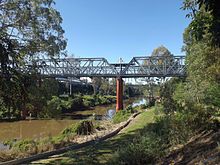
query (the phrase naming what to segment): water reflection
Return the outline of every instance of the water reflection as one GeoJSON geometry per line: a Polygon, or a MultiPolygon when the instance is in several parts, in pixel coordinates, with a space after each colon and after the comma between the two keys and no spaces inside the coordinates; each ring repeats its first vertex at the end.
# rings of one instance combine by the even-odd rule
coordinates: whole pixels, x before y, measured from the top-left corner
{"type": "Polygon", "coordinates": [[[103,119],[112,119],[116,112],[116,110],[114,109],[110,109],[108,110],[107,111],[107,112],[105,116],[104,115],[105,118],[103,119]]]}
{"type": "Polygon", "coordinates": [[[132,107],[139,106],[140,105],[147,104],[147,100],[143,98],[139,100],[135,100],[137,101],[133,102],[132,107]]]}

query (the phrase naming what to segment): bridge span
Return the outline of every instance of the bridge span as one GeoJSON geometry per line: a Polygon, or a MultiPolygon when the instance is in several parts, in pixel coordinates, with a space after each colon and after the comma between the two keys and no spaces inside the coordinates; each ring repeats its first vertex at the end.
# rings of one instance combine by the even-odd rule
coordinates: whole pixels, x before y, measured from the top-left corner
{"type": "Polygon", "coordinates": [[[117,78],[117,96],[116,111],[123,109],[123,78],[128,78],[151,77],[184,77],[186,74],[185,60],[185,56],[166,56],[168,57],[160,56],[143,56],[141,57],[133,57],[129,63],[110,63],[104,58],[70,58],[48,59],[38,59],[27,63],[22,69],[23,72],[31,72],[33,69],[43,77],[62,77],[66,78],[71,77],[78,77],[76,78],[85,77],[96,77],[117,78]]]}

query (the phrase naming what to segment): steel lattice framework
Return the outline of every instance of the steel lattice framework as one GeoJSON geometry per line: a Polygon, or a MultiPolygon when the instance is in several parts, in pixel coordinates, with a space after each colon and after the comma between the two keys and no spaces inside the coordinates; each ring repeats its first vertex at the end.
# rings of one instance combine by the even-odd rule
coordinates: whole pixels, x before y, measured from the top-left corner
{"type": "Polygon", "coordinates": [[[185,61],[185,57],[183,56],[162,57],[156,56],[144,56],[142,57],[135,57],[128,63],[121,63],[111,64],[104,58],[73,58],[51,59],[40,59],[26,65],[22,70],[26,72],[31,72],[33,68],[40,74],[43,76],[52,77],[120,77],[125,78],[148,77],[182,77],[186,75],[185,61]]]}

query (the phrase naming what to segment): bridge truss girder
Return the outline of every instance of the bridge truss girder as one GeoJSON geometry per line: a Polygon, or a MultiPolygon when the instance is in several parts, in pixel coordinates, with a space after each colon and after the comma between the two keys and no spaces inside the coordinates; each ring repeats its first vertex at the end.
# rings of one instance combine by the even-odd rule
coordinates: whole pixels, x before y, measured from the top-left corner
{"type": "Polygon", "coordinates": [[[127,78],[150,77],[181,77],[186,75],[185,60],[184,56],[160,57],[156,56],[154,57],[145,56],[141,57],[135,57],[128,63],[121,63],[111,64],[104,58],[73,58],[51,59],[40,59],[26,65],[23,69],[26,72],[30,72],[34,68],[40,75],[48,77],[118,77],[127,78]]]}

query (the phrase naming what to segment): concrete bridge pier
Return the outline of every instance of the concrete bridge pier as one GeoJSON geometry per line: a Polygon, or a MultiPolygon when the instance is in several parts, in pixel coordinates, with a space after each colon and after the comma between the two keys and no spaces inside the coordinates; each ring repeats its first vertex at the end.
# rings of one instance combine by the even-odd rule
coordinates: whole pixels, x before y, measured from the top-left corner
{"type": "Polygon", "coordinates": [[[116,112],[118,112],[118,111],[123,109],[123,79],[120,77],[118,77],[116,81],[117,81],[116,85],[117,83],[116,92],[116,112]]]}

